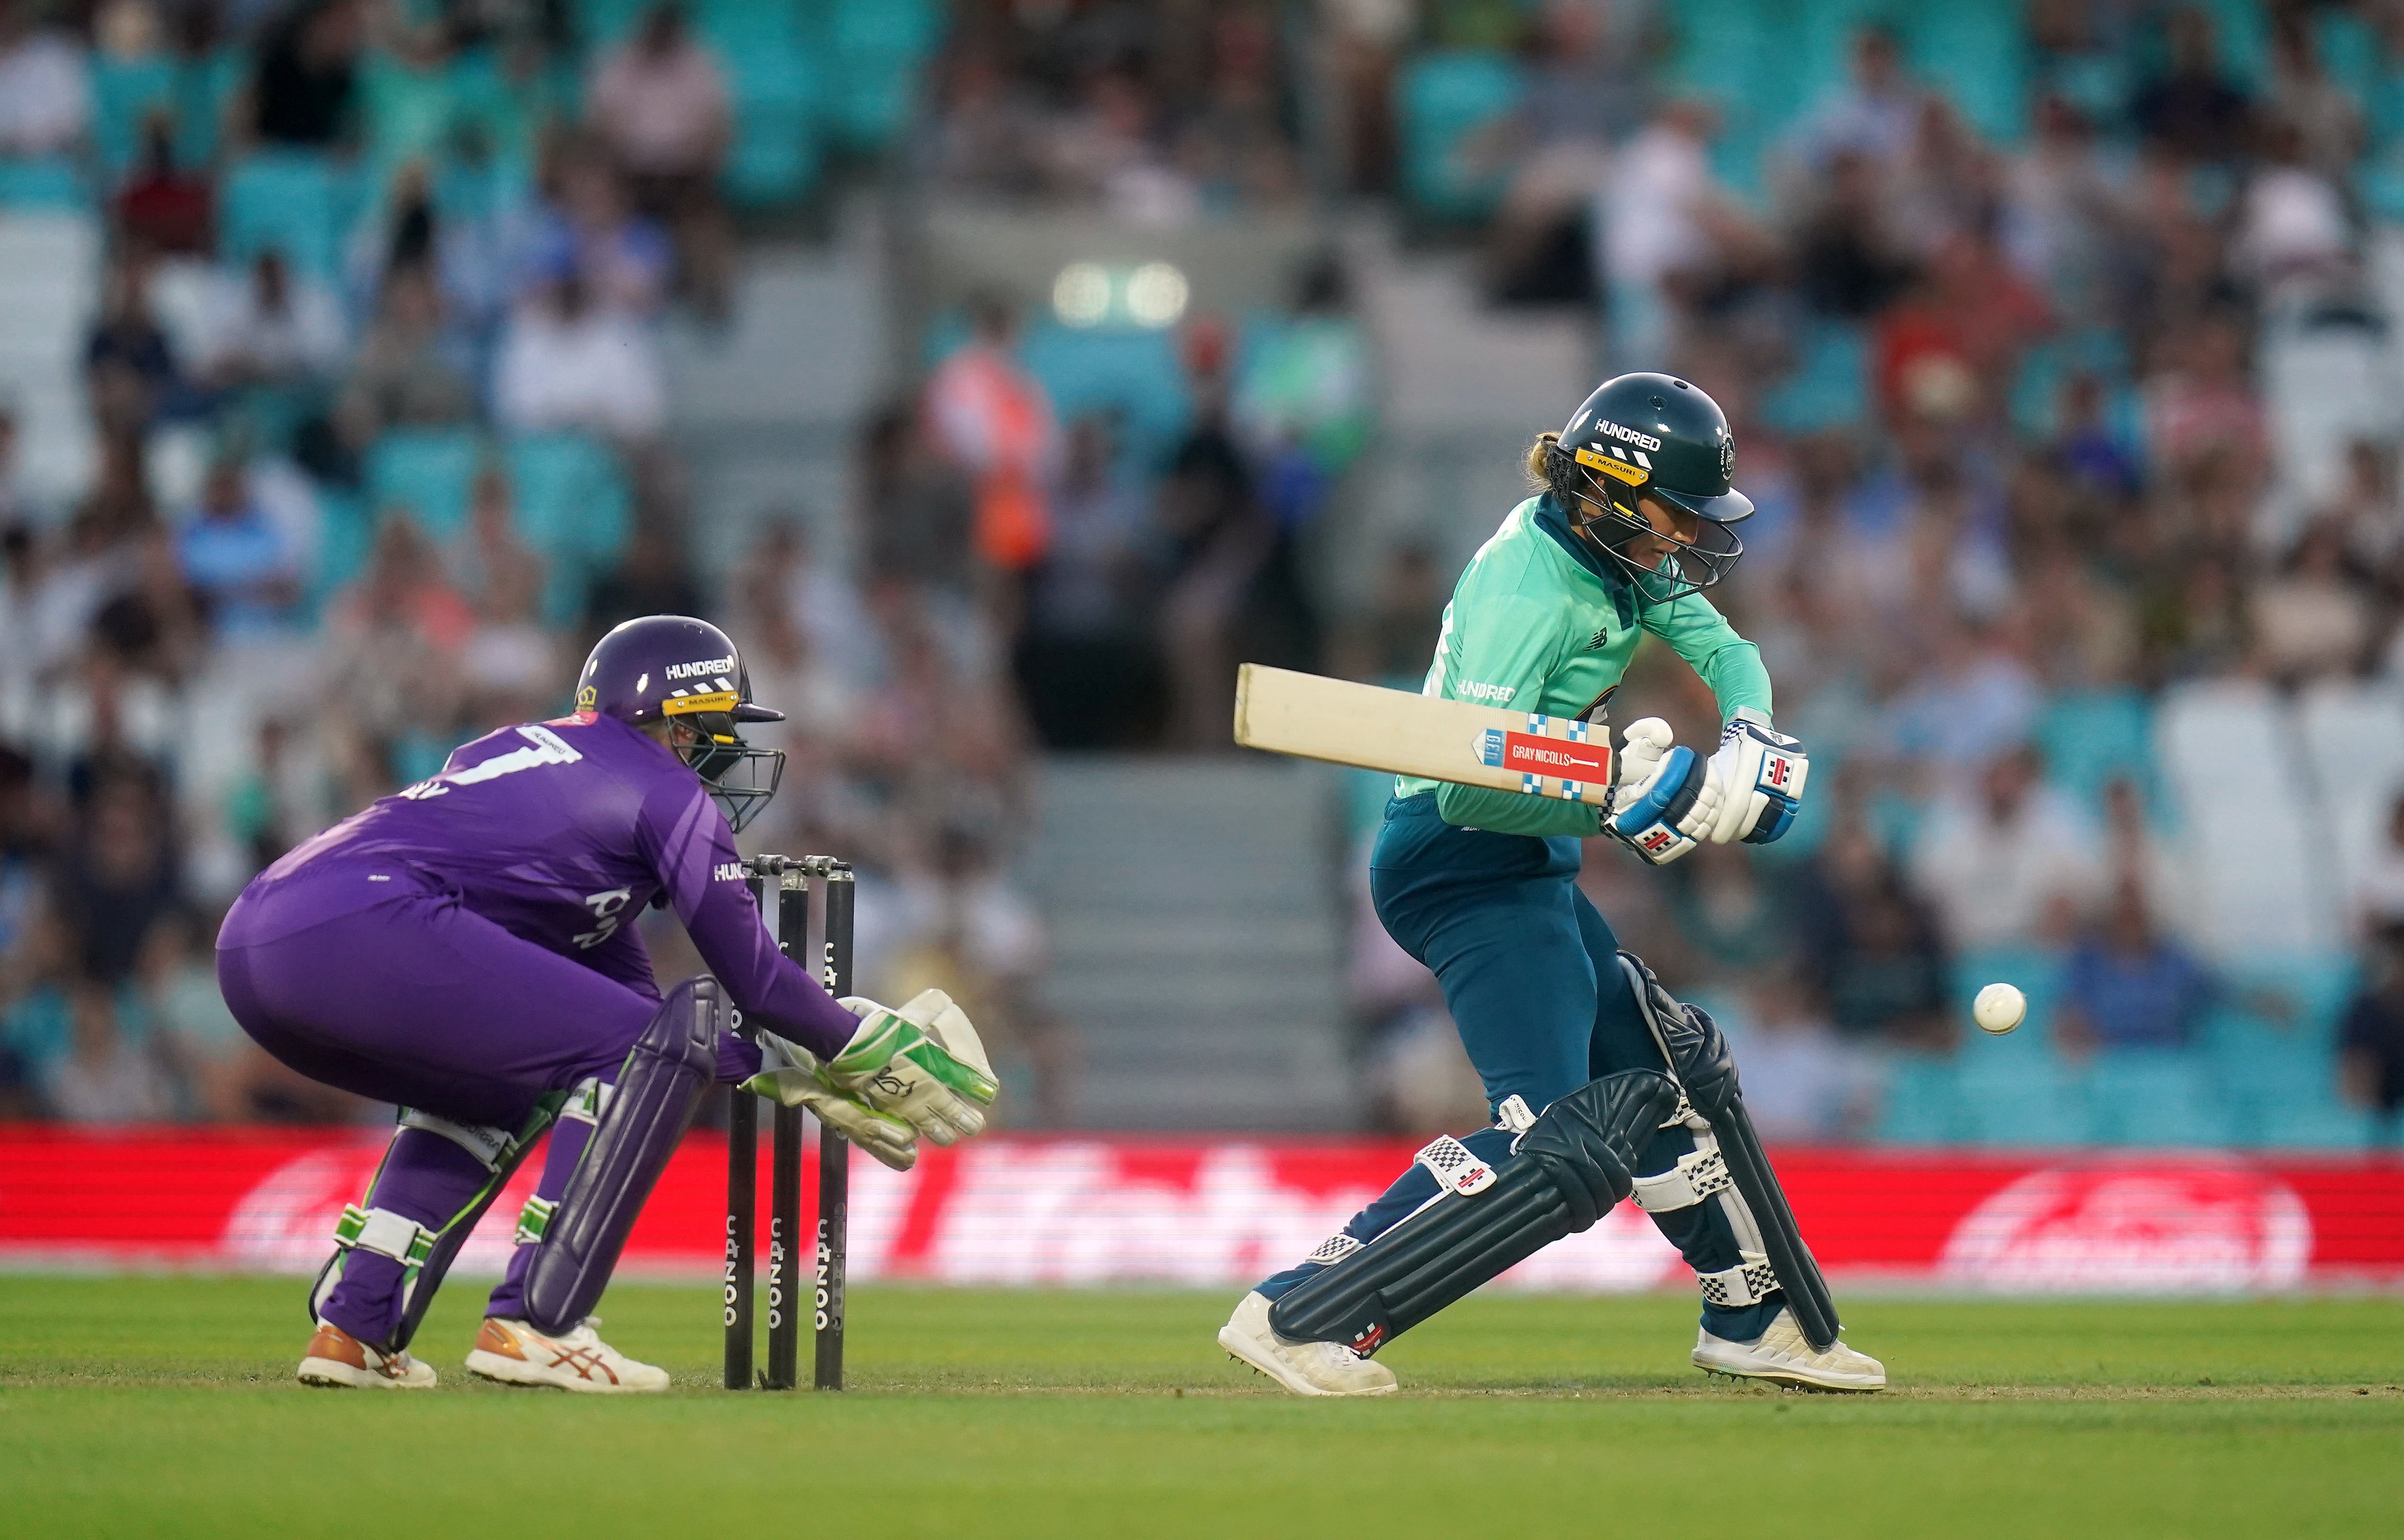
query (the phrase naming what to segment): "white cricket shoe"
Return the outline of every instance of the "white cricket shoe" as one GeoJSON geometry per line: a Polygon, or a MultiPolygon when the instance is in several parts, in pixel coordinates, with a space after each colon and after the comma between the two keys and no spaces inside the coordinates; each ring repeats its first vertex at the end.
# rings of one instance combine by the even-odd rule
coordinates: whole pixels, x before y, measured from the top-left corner
{"type": "Polygon", "coordinates": [[[465,1363],[471,1374],[500,1382],[588,1393],[663,1392],[669,1388],[670,1377],[664,1369],[629,1359],[597,1337],[598,1317],[589,1317],[569,1332],[553,1337],[523,1320],[487,1317],[465,1363]]]}
{"type": "Polygon", "coordinates": [[[1289,1341],[1277,1335],[1269,1324],[1270,1301],[1256,1291],[1247,1294],[1218,1335],[1218,1341],[1230,1354],[1298,1394],[1308,1396],[1383,1395],[1394,1393],[1398,1382],[1391,1370],[1341,1345],[1316,1341],[1289,1341]]]}
{"type": "Polygon", "coordinates": [[[1886,1379],[1881,1363],[1838,1341],[1824,1351],[1814,1349],[1802,1334],[1790,1310],[1781,1309],[1761,1337],[1750,1343],[1730,1342],[1701,1329],[1691,1357],[1695,1365],[1709,1372],[1766,1380],[1811,1390],[1870,1392],[1885,1388],[1886,1379]]]}
{"type": "Polygon", "coordinates": [[[296,1373],[303,1384],[330,1388],[433,1389],[438,1381],[433,1366],[414,1358],[405,1351],[388,1354],[356,1338],[330,1323],[320,1322],[296,1373]]]}

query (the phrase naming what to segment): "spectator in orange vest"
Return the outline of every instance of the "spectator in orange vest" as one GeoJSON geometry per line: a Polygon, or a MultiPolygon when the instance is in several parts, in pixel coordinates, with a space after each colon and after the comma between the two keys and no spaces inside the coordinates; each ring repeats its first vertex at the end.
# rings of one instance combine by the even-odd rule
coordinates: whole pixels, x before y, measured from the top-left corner
{"type": "Polygon", "coordinates": [[[1024,574],[1041,560],[1051,541],[1050,490],[1062,450],[1059,431],[1046,392],[1010,355],[1016,326],[1010,307],[989,295],[971,302],[972,340],[938,367],[926,391],[926,412],[935,440],[943,454],[971,476],[974,500],[972,539],[980,557],[1004,573],[1024,574]]]}

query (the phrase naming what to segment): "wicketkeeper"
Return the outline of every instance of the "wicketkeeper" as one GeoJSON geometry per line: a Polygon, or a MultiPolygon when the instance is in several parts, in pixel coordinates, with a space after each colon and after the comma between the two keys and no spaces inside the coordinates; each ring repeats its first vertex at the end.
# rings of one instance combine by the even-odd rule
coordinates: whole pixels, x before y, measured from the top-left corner
{"type": "Polygon", "coordinates": [[[1703,841],[1768,843],[1789,828],[1809,768],[1801,744],[1772,728],[1770,682],[1757,653],[1702,595],[1742,553],[1733,526],[1754,508],[1731,484],[1735,450],[1724,414],[1701,389],[1660,373],[1608,380],[1529,454],[1538,495],[1516,506],[1465,570],[1446,610],[1424,694],[1597,721],[1644,632],[1667,641],[1714,692],[1725,723],[1716,751],[1704,759],[1654,718],[1628,726],[1609,808],[1402,777],[1373,848],[1371,895],[1387,931],[1436,975],[1496,1119],[1490,1127],[1433,1142],[1389,1189],[1309,1257],[1247,1294],[1218,1339],[1231,1352],[1300,1394],[1388,1394],[1396,1378],[1368,1356],[1395,1336],[1559,1237],[1584,1229],[1632,1195],[1695,1270],[1704,1299],[1693,1364],[1711,1371],[1827,1389],[1879,1390],[1882,1365],[1838,1341],[1833,1305],[1753,1133],[1726,1043],[1707,1015],[1670,999],[1576,886],[1582,839],[1608,833],[1654,865],[1677,860],[1703,841]]]}
{"type": "Polygon", "coordinates": [[[310,1078],[403,1108],[370,1191],[344,1214],[309,1300],[314,1329],[298,1378],[324,1386],[431,1388],[436,1372],[407,1350],[456,1252],[542,1132],[552,1135],[541,1177],[517,1220],[517,1247],[467,1359],[470,1373],[511,1383],[614,1392],[664,1390],[669,1377],[601,1341],[591,1315],[645,1200],[709,1085],[727,1081],[804,1106],[889,1166],[908,1167],[921,1137],[944,1145],[980,1132],[998,1088],[971,1025],[935,990],[895,1011],[863,999],[835,1000],[774,944],[745,878],[733,837],[775,794],[784,756],[743,744],[739,724],[781,718],[752,701],[742,660],[723,631],[695,619],[657,615],[619,625],[587,657],[571,717],[497,731],[454,751],[440,775],[388,797],[290,852],[252,882],[229,914],[217,942],[218,978],[227,1002],[251,1038],[310,1078]],[[673,907],[712,972],[660,991],[633,922],[651,903],[673,907]]]}

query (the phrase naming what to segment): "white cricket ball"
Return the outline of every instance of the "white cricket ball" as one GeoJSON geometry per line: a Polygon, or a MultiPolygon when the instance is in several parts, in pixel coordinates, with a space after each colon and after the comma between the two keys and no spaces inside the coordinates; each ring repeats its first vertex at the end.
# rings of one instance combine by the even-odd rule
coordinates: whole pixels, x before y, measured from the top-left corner
{"type": "Polygon", "coordinates": [[[2020,1025],[2026,1015],[2027,1000],[2022,990],[2008,983],[1998,982],[1988,985],[1979,991],[1973,1003],[1974,1021],[1983,1030],[1995,1036],[2009,1033],[2020,1025]]]}

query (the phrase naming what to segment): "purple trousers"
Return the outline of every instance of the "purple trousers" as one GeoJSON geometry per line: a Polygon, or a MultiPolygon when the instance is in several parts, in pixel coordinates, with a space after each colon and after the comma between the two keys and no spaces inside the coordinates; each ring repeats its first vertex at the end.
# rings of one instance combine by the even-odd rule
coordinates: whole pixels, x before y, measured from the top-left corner
{"type": "MultiPolygon", "coordinates": [[[[313,1080],[459,1123],[520,1130],[544,1097],[594,1078],[611,1085],[636,1035],[659,1007],[650,996],[519,937],[473,912],[434,882],[378,862],[390,896],[359,904],[363,871],[345,864],[237,905],[218,943],[217,973],[226,1002],[245,1030],[274,1057],[313,1080]]],[[[491,1171],[460,1143],[420,1127],[398,1129],[364,1206],[397,1212],[438,1233],[463,1212],[491,1179],[491,1171]]],[[[403,1314],[401,1264],[362,1249],[350,1253],[318,1314],[364,1341],[395,1348],[403,1314]]],[[[585,1146],[592,1126],[565,1120],[553,1129],[537,1195],[556,1202],[585,1146]]],[[[521,1282],[532,1248],[521,1245],[486,1313],[521,1315],[521,1282]]],[[[720,1078],[737,1081],[758,1071],[758,1049],[732,1036],[721,1041],[720,1078]]]]}

